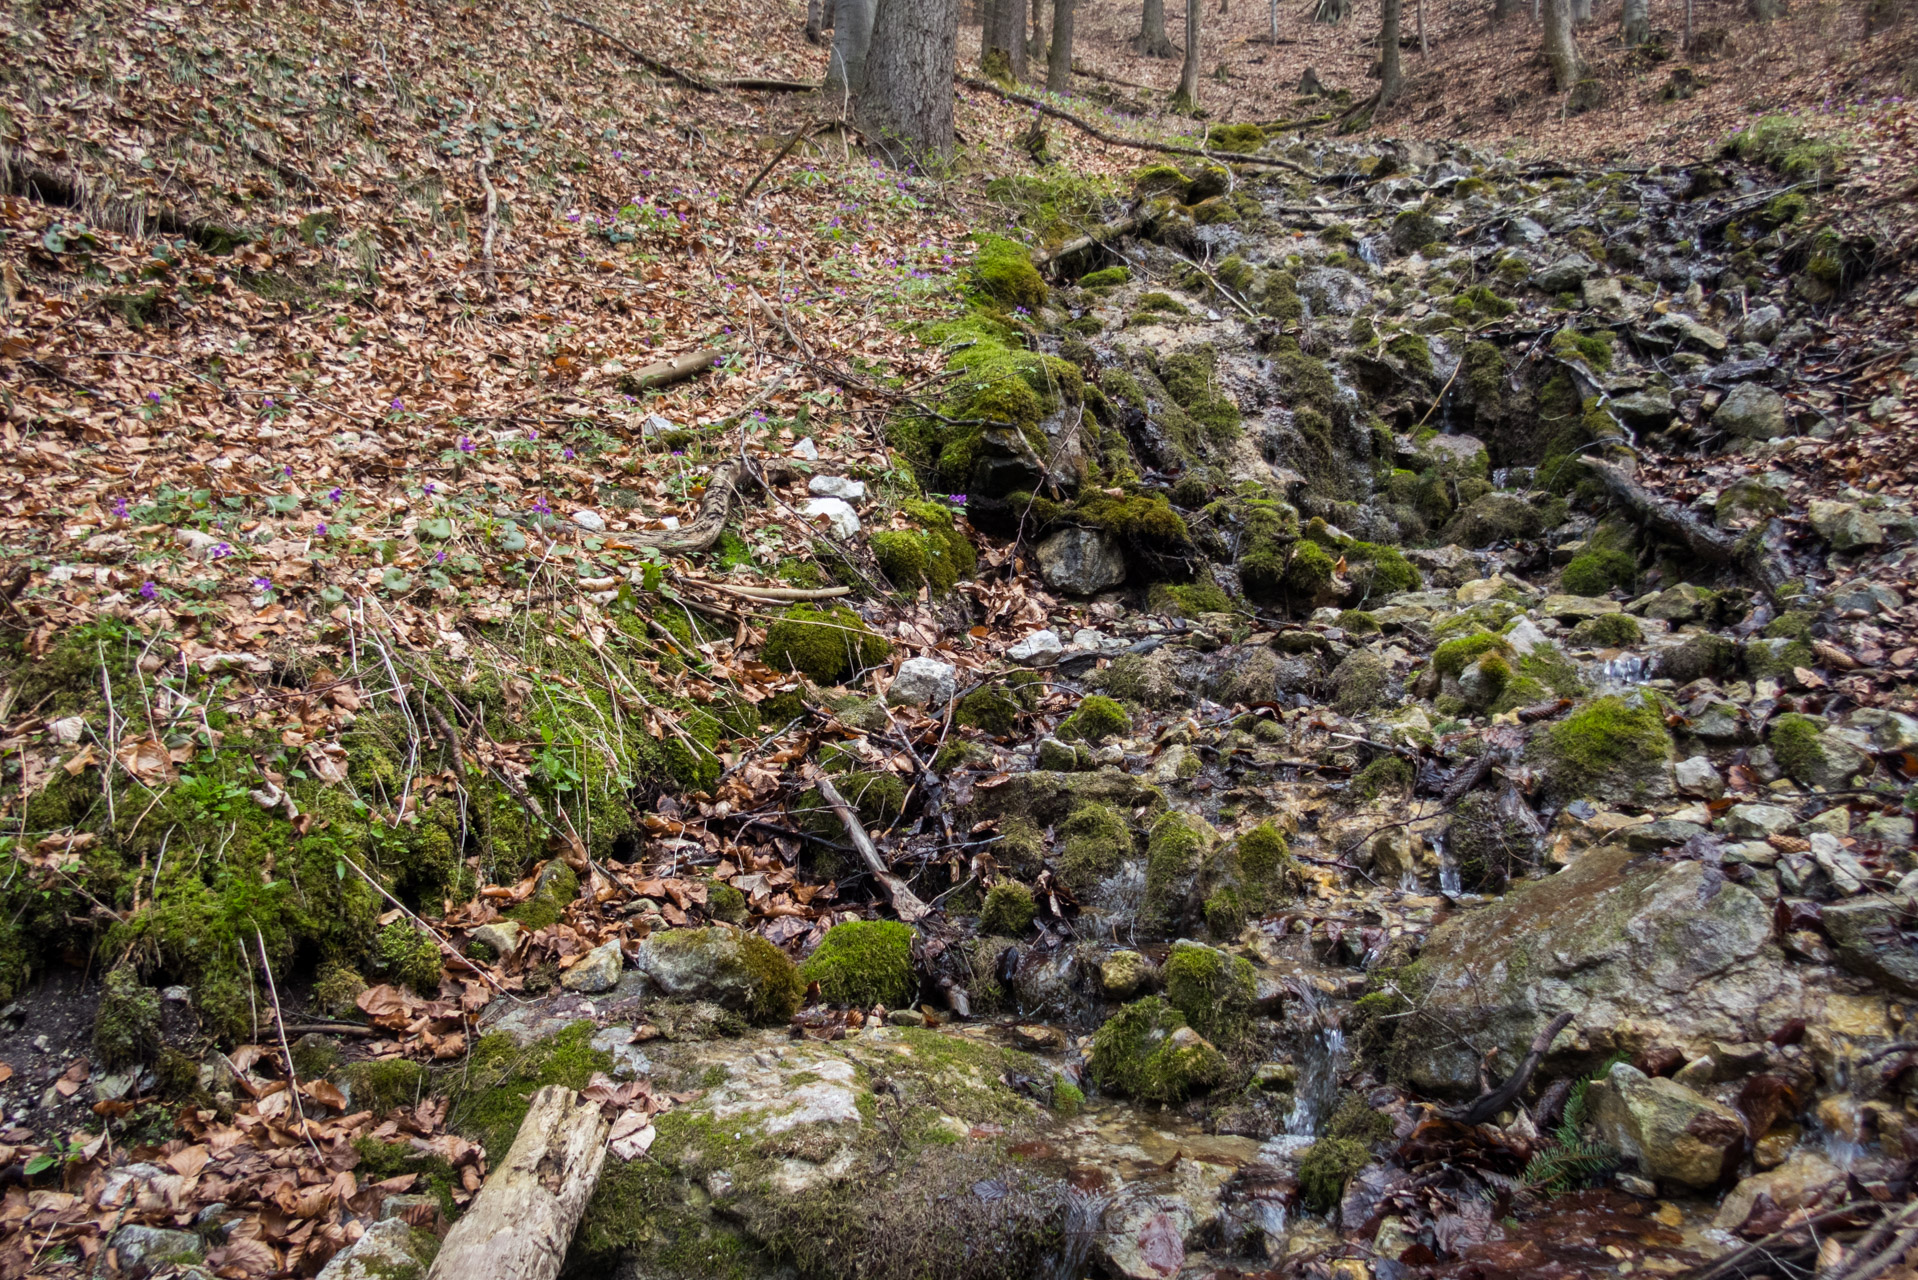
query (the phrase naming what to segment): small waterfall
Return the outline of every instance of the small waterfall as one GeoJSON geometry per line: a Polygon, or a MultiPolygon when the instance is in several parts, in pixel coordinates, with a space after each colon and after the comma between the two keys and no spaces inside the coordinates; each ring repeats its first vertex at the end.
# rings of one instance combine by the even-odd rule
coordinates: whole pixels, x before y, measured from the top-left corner
{"type": "Polygon", "coordinates": [[[1065,1199],[1060,1252],[1052,1270],[1052,1280],[1079,1280],[1084,1274],[1090,1251],[1097,1236],[1103,1229],[1104,1215],[1112,1200],[1103,1192],[1068,1187],[1065,1199]]]}
{"type": "Polygon", "coordinates": [[[1423,885],[1417,874],[1409,869],[1402,874],[1399,885],[1400,892],[1409,895],[1420,895],[1423,891],[1423,885]]]}
{"type": "Polygon", "coordinates": [[[1433,834],[1432,838],[1439,860],[1438,884],[1441,895],[1449,899],[1455,899],[1463,892],[1459,869],[1449,849],[1448,832],[1441,831],[1433,834]]]}
{"type": "Polygon", "coordinates": [[[1621,654],[1596,664],[1593,682],[1599,694],[1626,691],[1643,684],[1649,673],[1649,664],[1643,656],[1632,654],[1621,654]]]}
{"type": "Polygon", "coordinates": [[[1380,262],[1373,237],[1366,237],[1358,240],[1355,245],[1355,252],[1360,259],[1370,266],[1376,268],[1380,262]]]}
{"type": "Polygon", "coordinates": [[[1297,1056],[1298,1074],[1294,1104],[1286,1119],[1286,1134],[1294,1137],[1316,1138],[1336,1099],[1338,1082],[1347,1058],[1344,1032],[1325,1008],[1315,989],[1303,982],[1295,982],[1292,988],[1299,997],[1304,1025],[1300,1027],[1301,1043],[1297,1056]]]}

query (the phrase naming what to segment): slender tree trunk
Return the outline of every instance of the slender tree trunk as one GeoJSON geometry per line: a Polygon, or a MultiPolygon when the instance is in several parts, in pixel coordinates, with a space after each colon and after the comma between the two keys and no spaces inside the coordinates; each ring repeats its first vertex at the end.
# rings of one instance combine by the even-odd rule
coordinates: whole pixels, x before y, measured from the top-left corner
{"type": "Polygon", "coordinates": [[[1382,112],[1394,102],[1401,92],[1402,82],[1400,63],[1399,34],[1402,0],[1381,0],[1381,17],[1382,81],[1377,111],[1382,112]]]}
{"type": "Polygon", "coordinates": [[[1575,26],[1589,23],[1592,18],[1592,0],[1572,0],[1572,20],[1575,26]]]}
{"type": "Polygon", "coordinates": [[[1045,0],[1028,0],[1031,11],[1031,34],[1028,43],[1028,65],[1033,66],[1048,59],[1047,35],[1044,22],[1046,10],[1045,0]]]}
{"type": "Polygon", "coordinates": [[[1416,15],[1417,31],[1420,48],[1421,58],[1423,59],[1429,56],[1429,45],[1427,39],[1424,19],[1425,15],[1425,0],[1416,0],[1416,15]]]}
{"type": "Polygon", "coordinates": [[[824,33],[833,28],[834,0],[809,0],[808,13],[804,34],[808,42],[816,45],[827,44],[824,33]]]}
{"type": "Polygon", "coordinates": [[[1685,20],[1684,33],[1684,49],[1689,52],[1693,37],[1693,10],[1694,0],[1685,0],[1684,11],[1685,20]]]}
{"type": "Polygon", "coordinates": [[[1643,45],[1648,41],[1650,32],[1648,0],[1624,0],[1621,21],[1621,38],[1624,45],[1629,48],[1643,45]]]}
{"type": "Polygon", "coordinates": [[[1053,0],[1053,16],[1046,85],[1049,92],[1064,95],[1070,92],[1071,63],[1074,32],[1074,0],[1053,0]]]}
{"type": "Polygon", "coordinates": [[[835,26],[825,86],[828,95],[859,94],[866,84],[868,53],[871,45],[874,0],[833,0],[835,26]]]}
{"type": "Polygon", "coordinates": [[[1152,57],[1171,57],[1172,47],[1166,32],[1164,0],[1144,0],[1141,32],[1134,42],[1137,52],[1152,57]]]}
{"type": "Polygon", "coordinates": [[[953,71],[957,50],[958,0],[877,0],[865,93],[860,100],[861,119],[883,142],[899,144],[913,159],[935,159],[949,154],[954,140],[953,71]]]}
{"type": "MultiPolygon", "coordinates": [[[[987,12],[985,25],[982,31],[982,67],[990,76],[1000,69],[993,65],[1002,54],[1005,60],[1005,69],[1016,83],[1025,81],[1028,73],[1026,19],[1026,0],[994,0],[987,12]]],[[[929,4],[945,3],[950,0],[921,0],[929,4]]]]}
{"type": "Polygon", "coordinates": [[[1270,38],[1272,45],[1276,48],[1279,38],[1279,15],[1278,0],[1271,0],[1270,7],[1270,38]]]}
{"type": "Polygon", "coordinates": [[[1582,76],[1584,67],[1573,37],[1571,8],[1572,0],[1543,0],[1545,54],[1552,73],[1555,91],[1564,92],[1572,88],[1582,76]]]}
{"type": "Polygon", "coordinates": [[[1185,49],[1179,86],[1173,101],[1175,106],[1188,111],[1197,109],[1199,102],[1199,89],[1201,52],[1202,0],[1186,0],[1185,49]]]}

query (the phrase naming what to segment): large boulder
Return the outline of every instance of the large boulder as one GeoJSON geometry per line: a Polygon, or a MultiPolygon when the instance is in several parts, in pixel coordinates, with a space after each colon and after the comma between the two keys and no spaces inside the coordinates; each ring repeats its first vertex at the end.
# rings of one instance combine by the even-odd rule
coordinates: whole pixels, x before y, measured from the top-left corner
{"type": "Polygon", "coordinates": [[[1122,546],[1111,534],[1098,530],[1068,527],[1052,534],[1038,545],[1037,557],[1041,575],[1048,586],[1073,594],[1088,595],[1122,584],[1128,574],[1122,546]]]}
{"type": "Polygon", "coordinates": [[[1918,947],[1908,926],[1915,909],[1910,899],[1899,895],[1865,897],[1824,907],[1820,922],[1831,941],[1835,960],[1845,968],[1908,995],[1918,996],[1918,947]]]}
{"type": "Polygon", "coordinates": [[[1688,1060],[1708,1052],[1711,1040],[1761,1041],[1794,1016],[1805,1016],[1809,998],[1804,971],[1788,964],[1773,938],[1771,911],[1760,898],[1698,862],[1667,863],[1620,848],[1600,847],[1585,852],[1558,874],[1522,883],[1497,903],[1451,918],[1434,930],[1416,966],[1401,983],[1420,1010],[1401,1020],[1391,1051],[1394,1070],[1425,1091],[1460,1095],[1477,1092],[1480,1055],[1497,1047],[1502,1063],[1517,1063],[1538,1031],[1563,1009],[1576,1015],[1547,1058],[1547,1070],[1588,1069],[1610,1055],[1659,1046],[1679,1047],[1688,1060]]]}
{"type": "Polygon", "coordinates": [[[1587,1096],[1596,1134],[1649,1177],[1695,1189],[1714,1188],[1734,1167],[1743,1150],[1745,1129],[1737,1113],[1670,1078],[1651,1078],[1627,1063],[1617,1063],[1603,1080],[1592,1083],[1587,1096]]]}

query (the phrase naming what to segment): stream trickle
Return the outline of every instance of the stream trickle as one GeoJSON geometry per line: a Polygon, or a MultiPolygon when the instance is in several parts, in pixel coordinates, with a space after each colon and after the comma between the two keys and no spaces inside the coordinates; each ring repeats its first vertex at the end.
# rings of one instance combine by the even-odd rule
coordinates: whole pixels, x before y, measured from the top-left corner
{"type": "Polygon", "coordinates": [[[1293,1105],[1285,1121],[1285,1134],[1294,1138],[1315,1139],[1337,1096],[1338,1084],[1347,1059],[1344,1032],[1312,986],[1303,982],[1292,985],[1300,1011],[1300,1043],[1295,1059],[1298,1073],[1293,1105]]]}

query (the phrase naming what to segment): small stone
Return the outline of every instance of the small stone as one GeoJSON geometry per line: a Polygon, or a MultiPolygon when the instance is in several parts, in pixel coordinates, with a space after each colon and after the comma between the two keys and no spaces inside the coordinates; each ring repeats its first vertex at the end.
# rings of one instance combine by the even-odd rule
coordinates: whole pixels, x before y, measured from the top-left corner
{"type": "Polygon", "coordinates": [[[1810,835],[1811,852],[1814,859],[1830,878],[1834,887],[1841,896],[1852,896],[1862,891],[1871,877],[1859,860],[1843,848],[1837,836],[1825,831],[1817,831],[1810,835]]]}
{"type": "Polygon", "coordinates": [[[660,435],[678,430],[676,424],[656,413],[647,415],[642,424],[642,439],[648,439],[660,435]]]}
{"type": "Polygon", "coordinates": [[[1551,643],[1550,638],[1534,623],[1529,619],[1521,618],[1505,634],[1506,643],[1521,657],[1530,656],[1539,645],[1551,643]]]}
{"type": "Polygon", "coordinates": [[[1100,530],[1067,527],[1052,534],[1038,545],[1037,558],[1041,576],[1048,586],[1073,594],[1088,595],[1122,584],[1128,575],[1123,546],[1110,534],[1100,530]]]}
{"type": "Polygon", "coordinates": [[[1534,282],[1542,291],[1552,294],[1580,291],[1585,281],[1596,271],[1596,265],[1582,254],[1573,254],[1560,259],[1534,273],[1534,282]]]}
{"type": "Polygon", "coordinates": [[[1865,845],[1891,850],[1908,849],[1914,844],[1914,819],[1898,815],[1876,814],[1860,825],[1859,837],[1865,845]]]}
{"type": "Polygon", "coordinates": [[[1460,605],[1467,606],[1495,599],[1506,584],[1501,578],[1489,577],[1466,582],[1459,586],[1455,594],[1456,602],[1460,605]]]}
{"type": "MultiPolygon", "coordinates": [[[[1802,1150],[1767,1172],[1742,1179],[1720,1204],[1713,1226],[1722,1231],[1737,1231],[1763,1202],[1767,1212],[1788,1214],[1810,1203],[1844,1176],[1820,1152],[1802,1150]]],[[[1758,1143],[1762,1147],[1772,1136],[1768,1134],[1758,1143]]]]}
{"type": "Polygon", "coordinates": [[[48,724],[48,728],[55,742],[61,745],[69,746],[77,744],[84,734],[86,726],[84,717],[76,715],[53,721],[48,724]]]}
{"type": "Polygon", "coordinates": [[[1065,1049],[1066,1044],[1065,1032],[1056,1027],[1040,1024],[1023,1024],[1010,1027],[1008,1034],[1018,1047],[1030,1051],[1053,1051],[1065,1049]]]}
{"type": "Polygon", "coordinates": [[[1733,435],[1760,440],[1769,440],[1789,434],[1786,402],[1777,392],[1756,383],[1740,383],[1727,394],[1714,412],[1711,422],[1716,428],[1733,435]]]}
{"type": "Polygon", "coordinates": [[[866,485],[862,482],[843,477],[818,475],[811,478],[808,487],[809,492],[815,496],[840,498],[849,502],[863,501],[866,496],[866,485]]]}
{"type": "Polygon", "coordinates": [[[580,994],[596,994],[612,990],[618,983],[624,962],[619,942],[614,940],[593,949],[564,973],[560,982],[564,989],[580,994]]]}
{"type": "Polygon", "coordinates": [[[1626,305],[1624,292],[1620,280],[1608,277],[1590,277],[1583,281],[1581,291],[1584,306],[1607,314],[1616,315],[1623,313],[1626,305]]]}
{"type": "Polygon", "coordinates": [[[1710,1087],[1716,1078],[1717,1065],[1711,1055],[1705,1055],[1688,1062],[1671,1077],[1675,1082],[1697,1091],[1702,1091],[1710,1087]]]}
{"type": "Polygon", "coordinates": [[[891,1010],[887,1013],[887,1020],[891,1025],[906,1027],[925,1027],[927,1020],[925,1014],[917,1009],[900,1008],[891,1010]]]}
{"type": "Polygon", "coordinates": [[[482,925],[473,932],[473,940],[488,945],[501,960],[511,956],[516,949],[523,928],[517,921],[503,920],[482,925]]]}
{"type": "Polygon", "coordinates": [[[1761,839],[1788,831],[1797,823],[1793,812],[1780,806],[1753,803],[1734,805],[1720,820],[1723,830],[1731,837],[1741,839],[1761,839]]]}
{"type": "Polygon", "coordinates": [[[1642,612],[1645,617],[1677,623],[1689,622],[1700,617],[1714,597],[1711,592],[1688,583],[1681,583],[1654,596],[1645,606],[1642,612]]]}
{"type": "Polygon", "coordinates": [[[791,451],[791,456],[808,461],[815,461],[819,456],[818,449],[811,437],[805,437],[795,443],[791,451]]]}
{"type": "Polygon", "coordinates": [[[1011,661],[1034,666],[1043,667],[1054,665],[1063,649],[1063,645],[1057,633],[1049,628],[1031,633],[1005,651],[1005,656],[1011,661]]]}
{"type": "Polygon", "coordinates": [[[1296,1092],[1298,1069],[1294,1063],[1264,1063],[1255,1068],[1250,1083],[1252,1087],[1267,1092],[1296,1092]]]}
{"type": "Polygon", "coordinates": [[[1709,759],[1703,756],[1695,756],[1679,762],[1674,768],[1678,788],[1683,794],[1714,799],[1722,797],[1725,792],[1725,782],[1709,759]]]}
{"type": "Polygon", "coordinates": [[[896,705],[921,705],[941,712],[956,693],[956,665],[927,657],[914,657],[903,662],[887,693],[887,702],[896,705]]]}
{"type": "Polygon", "coordinates": [[[1808,505],[1808,516],[1813,528],[1835,551],[1844,552],[1882,545],[1885,539],[1882,527],[1871,513],[1852,503],[1814,499],[1808,505]]]}
{"type": "Polygon", "coordinates": [[[1152,985],[1154,966],[1144,955],[1136,951],[1123,950],[1110,953],[1102,963],[1100,970],[1101,985],[1106,996],[1114,1000],[1129,1000],[1152,985]]]}
{"type": "Polygon", "coordinates": [[[573,512],[571,516],[572,522],[581,529],[590,533],[604,532],[607,526],[603,517],[591,510],[581,509],[573,512]]]}
{"type": "Polygon", "coordinates": [[[1575,622],[1593,617],[1622,612],[1622,606],[1615,601],[1604,599],[1564,594],[1547,596],[1540,608],[1546,616],[1557,620],[1575,622]]]}
{"type": "Polygon", "coordinates": [[[199,1262],[204,1254],[204,1241],[195,1233],[137,1225],[124,1225],[114,1232],[109,1245],[117,1255],[120,1274],[150,1270],[164,1262],[199,1262]]]}
{"type": "Polygon", "coordinates": [[[1077,749],[1055,737],[1047,736],[1038,742],[1036,752],[1036,763],[1040,770],[1050,772],[1072,772],[1078,768],[1079,761],[1077,749]]]}
{"type": "Polygon", "coordinates": [[[843,540],[851,539],[860,532],[861,524],[858,515],[845,500],[834,497],[818,497],[807,500],[801,512],[810,520],[825,519],[834,535],[843,540]]]}
{"type": "Polygon", "coordinates": [[[1734,335],[1742,342],[1751,342],[1766,345],[1772,342],[1783,328],[1784,320],[1783,314],[1777,306],[1765,305],[1750,310],[1734,329],[1734,335]]]}

